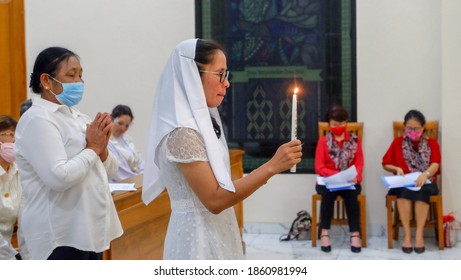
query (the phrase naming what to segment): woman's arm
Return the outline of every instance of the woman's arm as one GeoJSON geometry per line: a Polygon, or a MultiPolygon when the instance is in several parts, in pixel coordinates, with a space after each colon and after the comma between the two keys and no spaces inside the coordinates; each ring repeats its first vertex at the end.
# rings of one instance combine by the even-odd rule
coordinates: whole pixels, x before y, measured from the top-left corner
{"type": "Polygon", "coordinates": [[[114,154],[110,153],[109,153],[106,159],[103,163],[105,169],[109,180],[111,180],[117,176],[119,165],[118,161],[114,154]]]}
{"type": "Polygon", "coordinates": [[[126,133],[123,135],[127,138],[125,138],[128,144],[131,148],[131,150],[135,157],[137,162],[138,173],[140,174],[144,173],[144,162],[142,158],[141,154],[134,143],[134,142],[131,136],[126,133]]]}
{"type": "Polygon", "coordinates": [[[416,186],[420,187],[424,185],[427,181],[430,178],[436,174],[439,168],[439,164],[434,162],[432,163],[431,163],[429,167],[424,171],[422,173],[417,179],[416,182],[416,186]]]}
{"type": "Polygon", "coordinates": [[[437,141],[431,138],[428,139],[431,151],[430,159],[430,163],[429,167],[425,170],[422,170],[422,174],[417,178],[416,185],[420,186],[424,185],[427,181],[429,179],[440,174],[440,168],[441,158],[440,147],[437,141]]]}
{"type": "Polygon", "coordinates": [[[326,138],[325,136],[320,138],[317,144],[315,158],[315,172],[320,176],[324,176],[326,177],[334,175],[340,172],[338,171],[340,170],[331,169],[327,167],[327,160],[329,160],[328,155],[329,158],[326,142],[326,138]]]}
{"type": "Polygon", "coordinates": [[[403,169],[394,165],[390,164],[387,164],[383,165],[383,168],[387,171],[388,171],[397,175],[404,175],[403,169]]]}
{"type": "Polygon", "coordinates": [[[234,181],[235,193],[225,190],[219,186],[209,163],[210,162],[200,161],[189,163],[178,163],[180,169],[192,189],[203,204],[211,213],[217,214],[243,200],[253,193],[268,181],[272,176],[288,169],[301,161],[302,152],[301,151],[301,142],[298,140],[294,140],[279,147],[273,158],[246,176],[234,181]]]}
{"type": "Polygon", "coordinates": [[[356,168],[357,172],[357,176],[354,181],[354,183],[361,183],[362,179],[362,175],[364,164],[364,160],[362,146],[360,139],[358,139],[358,144],[354,161],[354,164],[356,168]]]}
{"type": "Polygon", "coordinates": [[[401,149],[402,138],[395,138],[391,144],[383,157],[382,161],[382,165],[385,170],[397,175],[404,175],[404,172],[402,168],[396,165],[397,162],[398,164],[397,157],[397,153],[398,149],[401,149]]]}

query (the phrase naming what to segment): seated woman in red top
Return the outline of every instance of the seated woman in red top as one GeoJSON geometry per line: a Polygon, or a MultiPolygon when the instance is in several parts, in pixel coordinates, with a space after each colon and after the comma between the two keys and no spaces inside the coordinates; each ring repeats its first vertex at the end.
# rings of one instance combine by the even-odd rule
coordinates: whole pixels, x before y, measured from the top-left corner
{"type": "Polygon", "coordinates": [[[431,138],[423,137],[425,121],[424,115],[420,112],[416,110],[411,110],[404,116],[405,135],[395,139],[382,159],[382,164],[384,169],[397,175],[402,175],[414,172],[423,172],[416,180],[416,186],[421,187],[420,191],[414,191],[404,188],[391,189],[388,194],[391,195],[397,195],[397,206],[402,224],[404,229],[404,237],[402,245],[403,252],[410,253],[413,251],[411,239],[410,224],[410,218],[412,210],[412,202],[415,202],[415,215],[416,223],[415,244],[414,249],[416,253],[423,253],[425,250],[423,234],[424,225],[429,211],[430,195],[434,195],[438,194],[438,188],[436,184],[436,177],[433,177],[438,174],[441,160],[440,149],[437,141],[431,138]],[[430,183],[425,183],[429,180],[433,181],[430,183]]]}
{"type": "Polygon", "coordinates": [[[355,184],[355,190],[346,190],[330,191],[323,185],[316,185],[316,192],[322,195],[322,200],[320,209],[321,221],[320,227],[321,231],[320,235],[321,239],[321,250],[325,252],[330,252],[331,248],[329,236],[329,231],[333,215],[335,198],[339,195],[344,199],[351,237],[351,251],[357,253],[361,251],[361,245],[359,215],[359,207],[357,197],[361,191],[362,172],[364,163],[361,142],[357,136],[346,131],[346,127],[348,118],[348,113],[342,106],[335,105],[327,112],[327,120],[329,124],[331,132],[319,139],[316,150],[315,163],[315,172],[320,176],[325,177],[333,175],[354,165],[357,170],[357,176],[353,181],[355,184]]]}

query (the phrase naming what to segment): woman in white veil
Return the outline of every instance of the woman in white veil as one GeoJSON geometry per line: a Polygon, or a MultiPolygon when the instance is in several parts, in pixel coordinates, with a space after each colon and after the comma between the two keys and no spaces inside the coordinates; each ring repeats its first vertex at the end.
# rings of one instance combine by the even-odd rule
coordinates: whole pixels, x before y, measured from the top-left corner
{"type": "Polygon", "coordinates": [[[163,71],[155,98],[149,135],[149,144],[143,186],[143,200],[147,205],[167,187],[170,198],[172,211],[165,242],[164,259],[243,259],[241,240],[232,206],[246,198],[267,182],[273,175],[286,170],[301,160],[301,144],[299,140],[294,140],[279,147],[273,158],[246,176],[235,181],[231,181],[228,150],[225,137],[221,130],[221,121],[216,107],[220,105],[229,86],[226,57],[221,47],[213,41],[198,39],[191,39],[182,42],[176,46],[163,71]]]}

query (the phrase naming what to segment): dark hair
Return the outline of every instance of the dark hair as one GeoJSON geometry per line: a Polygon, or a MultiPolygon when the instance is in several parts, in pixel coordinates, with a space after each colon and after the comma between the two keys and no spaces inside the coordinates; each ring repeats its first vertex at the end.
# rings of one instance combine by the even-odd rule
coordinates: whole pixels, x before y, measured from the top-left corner
{"type": "Polygon", "coordinates": [[[348,112],[340,105],[333,105],[328,111],[326,115],[326,118],[327,122],[331,122],[329,121],[332,120],[340,122],[347,121],[349,117],[348,114],[348,112]]]}
{"type": "Polygon", "coordinates": [[[13,118],[7,115],[0,115],[0,131],[5,131],[9,129],[15,130],[17,125],[17,121],[13,118]]]}
{"type": "Polygon", "coordinates": [[[112,111],[111,115],[113,119],[114,119],[123,115],[127,115],[131,117],[131,121],[132,119],[133,121],[134,117],[130,108],[131,107],[125,106],[127,105],[123,105],[119,104],[121,105],[117,105],[112,111]]]}
{"type": "MultiPolygon", "coordinates": [[[[206,65],[211,63],[214,57],[215,53],[219,50],[223,52],[224,52],[224,50],[222,46],[218,43],[212,40],[198,39],[196,45],[195,56],[194,60],[196,63],[199,70],[203,70],[201,65],[206,65]]],[[[201,71],[199,75],[202,75],[201,71]]]]}
{"type": "Polygon", "coordinates": [[[410,119],[414,119],[417,121],[422,125],[420,126],[424,126],[426,122],[424,115],[423,115],[420,111],[412,109],[414,110],[411,110],[405,115],[404,120],[404,125],[406,125],[407,121],[412,120],[410,119]]]}
{"type": "Polygon", "coordinates": [[[59,47],[51,47],[44,50],[37,56],[33,69],[33,71],[30,76],[30,82],[29,86],[34,93],[41,94],[42,88],[40,80],[40,76],[45,73],[55,77],[60,66],[61,62],[66,61],[71,57],[75,57],[79,59],[78,55],[71,51],[65,48],[59,47]]]}
{"type": "Polygon", "coordinates": [[[30,99],[26,99],[28,100],[23,101],[20,106],[20,116],[22,116],[32,105],[32,100],[30,99]]]}

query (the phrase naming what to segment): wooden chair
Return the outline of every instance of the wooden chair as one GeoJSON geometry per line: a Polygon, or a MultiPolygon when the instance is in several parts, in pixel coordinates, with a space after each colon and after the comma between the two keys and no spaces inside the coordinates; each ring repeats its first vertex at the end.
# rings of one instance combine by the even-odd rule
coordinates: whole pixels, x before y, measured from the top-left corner
{"type": "MultiPolygon", "coordinates": [[[[316,247],[317,241],[317,226],[320,221],[321,217],[317,218],[317,202],[322,200],[322,196],[319,194],[314,194],[312,197],[312,227],[311,231],[312,247],[316,247]]],[[[339,195],[335,202],[335,206],[334,215],[331,224],[334,225],[348,225],[344,201],[339,195]]],[[[365,195],[361,194],[358,197],[359,206],[360,210],[360,219],[362,247],[367,247],[366,220],[366,199],[365,195]]],[[[346,130],[358,136],[360,140],[362,140],[363,128],[363,122],[352,122],[347,124],[346,130]]],[[[325,135],[330,131],[329,124],[326,122],[318,122],[319,138],[325,135]]]]}
{"type": "MultiPolygon", "coordinates": [[[[443,208],[441,190],[440,184],[439,187],[440,193],[437,195],[430,196],[430,202],[431,206],[425,227],[433,227],[435,230],[436,239],[438,240],[439,251],[444,249],[443,220],[443,208]]],[[[393,240],[398,241],[399,229],[402,225],[399,219],[399,214],[396,205],[397,196],[393,195],[386,195],[387,219],[388,241],[388,248],[393,249],[393,240]]],[[[425,135],[438,141],[438,121],[428,121],[425,125],[425,135]]],[[[404,126],[402,121],[394,121],[393,126],[394,138],[401,137],[404,133],[404,126]]],[[[413,218],[409,225],[414,228],[417,224],[413,218]]]]}

